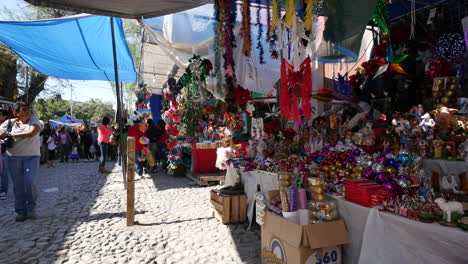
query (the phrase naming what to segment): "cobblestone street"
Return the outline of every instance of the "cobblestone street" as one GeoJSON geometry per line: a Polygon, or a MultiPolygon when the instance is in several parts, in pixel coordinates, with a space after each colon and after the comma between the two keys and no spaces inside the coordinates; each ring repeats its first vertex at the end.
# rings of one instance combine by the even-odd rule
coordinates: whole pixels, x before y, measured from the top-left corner
{"type": "Polygon", "coordinates": [[[120,167],[115,167],[112,174],[105,176],[97,174],[97,163],[57,163],[56,168],[48,169],[41,166],[37,183],[38,200],[37,219],[16,223],[13,205],[13,193],[11,184],[7,200],[0,201],[0,263],[104,263],[227,263],[260,263],[260,236],[258,228],[248,231],[246,225],[224,225],[212,217],[209,207],[209,189],[196,186],[187,178],[175,178],[159,173],[152,179],[143,179],[136,182],[135,195],[136,220],[139,224],[133,227],[126,227],[126,192],[123,186],[120,167]]]}

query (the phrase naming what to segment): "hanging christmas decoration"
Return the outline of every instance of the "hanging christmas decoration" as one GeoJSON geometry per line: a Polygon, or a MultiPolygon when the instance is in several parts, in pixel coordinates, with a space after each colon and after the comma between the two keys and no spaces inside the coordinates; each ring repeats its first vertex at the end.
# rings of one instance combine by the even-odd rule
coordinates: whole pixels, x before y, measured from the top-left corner
{"type": "Polygon", "coordinates": [[[215,0],[214,7],[214,17],[215,19],[213,24],[214,38],[213,48],[214,50],[214,74],[216,78],[216,89],[219,95],[222,93],[222,82],[221,65],[221,61],[220,38],[220,26],[221,22],[219,8],[219,1],[223,1],[221,0],[215,0]]]}
{"type": "Polygon", "coordinates": [[[372,17],[373,21],[377,24],[384,34],[389,34],[390,32],[389,26],[388,11],[387,5],[385,1],[386,0],[378,0],[377,2],[376,9],[373,14],[372,17]]]}
{"type": "Polygon", "coordinates": [[[264,51],[262,43],[263,27],[262,23],[261,22],[261,14],[260,16],[261,8],[261,2],[260,0],[256,0],[257,8],[257,17],[256,22],[258,27],[257,44],[257,48],[259,51],[259,60],[260,64],[265,64],[264,57],[264,51]]]}
{"type": "Polygon", "coordinates": [[[445,60],[451,60],[455,59],[464,54],[466,48],[464,40],[462,35],[458,33],[446,33],[441,36],[438,40],[434,50],[435,55],[439,58],[445,60]]]}
{"type": "Polygon", "coordinates": [[[278,28],[279,22],[279,15],[278,0],[272,0],[272,15],[271,30],[272,32],[276,31],[277,26],[278,28]]]}
{"type": "Polygon", "coordinates": [[[251,34],[250,23],[251,19],[250,10],[249,0],[243,0],[242,9],[242,26],[243,46],[243,54],[248,57],[250,57],[251,49],[251,34]]]}
{"type": "Polygon", "coordinates": [[[316,1],[317,0],[305,0],[306,5],[304,21],[304,26],[306,30],[310,30],[312,29],[313,19],[313,7],[316,1]]]}
{"type": "Polygon", "coordinates": [[[282,116],[289,120],[299,121],[300,117],[300,109],[303,117],[311,118],[312,114],[310,99],[310,96],[312,92],[312,80],[311,61],[310,57],[307,57],[300,66],[299,71],[294,71],[293,66],[288,63],[285,59],[282,59],[281,70],[281,81],[280,102],[281,116],[282,116]],[[299,103],[301,104],[301,108],[299,108],[299,103]]]}
{"type": "Polygon", "coordinates": [[[223,42],[224,46],[224,61],[225,75],[228,83],[231,87],[235,82],[236,84],[236,79],[235,75],[234,68],[233,47],[235,47],[235,38],[233,32],[233,26],[236,20],[236,13],[237,15],[236,9],[235,0],[225,0],[224,3],[223,25],[224,31],[224,38],[223,42]]]}
{"type": "Polygon", "coordinates": [[[270,42],[271,36],[271,29],[272,31],[271,24],[271,11],[270,0],[266,0],[267,19],[267,30],[266,34],[267,42],[270,42]]]}
{"type": "Polygon", "coordinates": [[[279,54],[277,50],[277,45],[278,39],[277,30],[279,21],[279,17],[278,0],[272,0],[272,17],[271,24],[269,32],[270,32],[270,38],[269,49],[271,58],[275,60],[278,60],[279,56],[279,54]]]}
{"type": "Polygon", "coordinates": [[[349,98],[351,94],[352,88],[351,84],[348,80],[348,73],[341,75],[339,72],[337,78],[333,78],[333,82],[334,90],[335,94],[339,97],[345,98],[349,98]]]}
{"type": "Polygon", "coordinates": [[[286,0],[286,14],[285,23],[290,27],[292,27],[295,15],[294,0],[286,0]]]}

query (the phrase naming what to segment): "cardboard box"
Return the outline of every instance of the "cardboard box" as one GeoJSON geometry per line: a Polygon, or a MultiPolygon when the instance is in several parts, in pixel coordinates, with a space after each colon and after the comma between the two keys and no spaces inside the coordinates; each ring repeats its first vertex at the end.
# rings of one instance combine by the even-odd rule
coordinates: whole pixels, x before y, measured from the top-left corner
{"type": "Polygon", "coordinates": [[[348,243],[348,234],[345,228],[344,222],[341,220],[301,226],[287,220],[267,210],[261,232],[262,264],[315,264],[319,263],[328,264],[338,264],[342,263],[341,245],[348,243]]]}

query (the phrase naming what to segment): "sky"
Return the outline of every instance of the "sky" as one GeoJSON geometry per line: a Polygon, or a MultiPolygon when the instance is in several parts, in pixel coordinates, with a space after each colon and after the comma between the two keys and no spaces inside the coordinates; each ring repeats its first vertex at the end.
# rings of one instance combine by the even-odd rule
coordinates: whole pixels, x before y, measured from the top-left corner
{"type": "MultiPolygon", "coordinates": [[[[71,98],[75,101],[86,101],[93,98],[99,99],[105,102],[109,102],[113,104],[115,109],[116,99],[109,82],[101,81],[76,81],[70,80],[70,82],[73,86],[73,93],[70,93],[72,89],[68,88],[60,87],[61,82],[58,82],[57,79],[49,78],[46,84],[46,88],[50,88],[54,87],[58,88],[57,91],[61,94],[63,99],[70,100],[71,98]]],[[[0,0],[0,20],[10,20],[3,11],[3,6],[13,11],[19,10],[18,5],[24,5],[27,3],[22,0],[0,0]]],[[[39,97],[43,97],[47,95],[40,94],[39,97]]]]}

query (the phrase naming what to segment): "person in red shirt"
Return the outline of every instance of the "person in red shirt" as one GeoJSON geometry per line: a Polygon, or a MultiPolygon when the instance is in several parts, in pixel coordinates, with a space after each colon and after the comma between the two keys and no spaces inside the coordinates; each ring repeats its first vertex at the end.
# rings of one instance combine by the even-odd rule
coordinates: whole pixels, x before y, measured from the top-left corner
{"type": "Polygon", "coordinates": [[[156,160],[156,164],[160,163],[163,170],[167,168],[167,141],[169,137],[166,131],[165,127],[166,123],[162,120],[159,120],[157,125],[158,129],[157,137],[156,138],[156,142],[158,147],[157,152],[158,154],[156,160]]]}
{"type": "Polygon", "coordinates": [[[134,125],[129,128],[128,131],[128,137],[134,137],[135,139],[135,160],[136,170],[138,177],[135,179],[141,178],[142,175],[143,177],[143,162],[141,161],[143,156],[142,151],[145,145],[140,142],[140,138],[145,136],[145,132],[141,129],[140,125],[141,121],[139,117],[134,115],[133,119],[134,125]]]}
{"type": "Polygon", "coordinates": [[[104,117],[102,121],[102,125],[99,126],[97,130],[98,130],[98,139],[97,139],[100,150],[99,170],[97,170],[101,173],[110,173],[110,171],[105,168],[105,162],[107,158],[107,150],[109,146],[110,142],[110,138],[112,134],[112,130],[108,127],[110,124],[110,120],[108,117],[104,117]]]}

